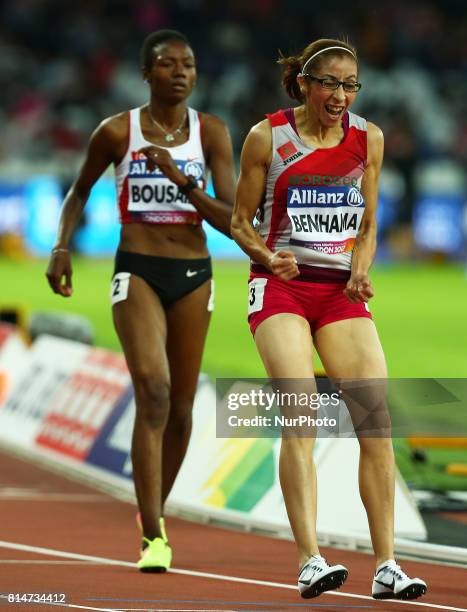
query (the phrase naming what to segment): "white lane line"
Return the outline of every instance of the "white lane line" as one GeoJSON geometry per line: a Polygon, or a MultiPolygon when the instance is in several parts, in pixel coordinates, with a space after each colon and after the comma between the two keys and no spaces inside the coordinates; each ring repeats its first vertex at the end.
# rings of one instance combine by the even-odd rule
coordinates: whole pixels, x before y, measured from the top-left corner
{"type": "Polygon", "coordinates": [[[136,567],[136,563],[100,557],[62,551],[42,547],[38,547],[5,541],[0,540],[0,548],[18,550],[35,553],[70,559],[94,562],[98,564],[122,566],[123,567],[136,567]]]}
{"type": "MultiPolygon", "coordinates": [[[[47,606],[62,607],[78,609],[95,611],[104,612],[121,612],[113,608],[100,608],[73,604],[49,602],[42,602],[38,603],[30,602],[30,605],[33,606],[41,605],[42,606],[46,605],[47,606]]],[[[0,595],[0,599],[6,599],[9,597],[5,595],[0,595]]],[[[19,604],[13,603],[12,606],[18,605],[19,604]]]]}
{"type": "Polygon", "coordinates": [[[29,565],[33,564],[44,565],[98,565],[98,563],[94,561],[81,561],[77,560],[73,561],[64,561],[48,560],[12,559],[0,559],[0,565],[5,564],[16,564],[29,565]]]}
{"type": "MultiPolygon", "coordinates": [[[[90,561],[106,565],[112,565],[124,567],[136,567],[135,563],[124,561],[51,549],[26,545],[10,542],[0,541],[0,547],[10,549],[27,551],[47,555],[71,559],[90,561]]],[[[239,577],[190,570],[176,569],[169,569],[170,573],[232,582],[292,590],[296,591],[297,587],[293,585],[239,577]]],[[[384,604],[389,602],[409,606],[419,606],[441,610],[448,610],[454,612],[467,612],[467,608],[461,608],[430,603],[399,600],[384,600],[384,604]]],[[[370,596],[336,591],[329,591],[323,594],[335,596],[368,600],[377,606],[381,603],[370,596]]]]}
{"type": "Polygon", "coordinates": [[[91,493],[77,493],[55,492],[48,492],[35,489],[8,487],[0,488],[0,500],[5,501],[30,501],[47,502],[52,501],[63,502],[84,502],[91,503],[98,502],[109,503],[112,499],[101,494],[91,493]]]}

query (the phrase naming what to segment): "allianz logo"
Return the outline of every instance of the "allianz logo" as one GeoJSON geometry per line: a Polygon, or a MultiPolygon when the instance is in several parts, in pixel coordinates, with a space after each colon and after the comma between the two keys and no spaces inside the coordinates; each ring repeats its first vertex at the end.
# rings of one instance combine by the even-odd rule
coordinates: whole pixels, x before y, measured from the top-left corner
{"type": "Polygon", "coordinates": [[[348,205],[352,207],[360,207],[364,202],[363,196],[358,188],[354,187],[347,189],[338,190],[334,189],[321,189],[298,187],[300,188],[289,188],[288,205],[313,205],[317,204],[328,205],[337,204],[348,205]]]}
{"type": "Polygon", "coordinates": [[[347,196],[347,201],[348,205],[356,207],[361,205],[365,202],[364,201],[363,197],[359,189],[355,187],[353,187],[349,189],[347,196]]]}
{"type": "Polygon", "coordinates": [[[193,176],[197,180],[202,179],[204,172],[204,168],[202,164],[198,162],[195,162],[190,160],[186,162],[184,170],[185,175],[189,175],[193,176]]]}

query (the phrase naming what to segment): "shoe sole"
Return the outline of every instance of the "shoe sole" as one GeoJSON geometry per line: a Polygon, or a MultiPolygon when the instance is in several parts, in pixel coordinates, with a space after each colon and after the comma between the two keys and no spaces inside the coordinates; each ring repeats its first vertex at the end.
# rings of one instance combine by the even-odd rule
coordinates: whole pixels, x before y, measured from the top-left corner
{"type": "Polygon", "coordinates": [[[344,583],[348,576],[348,571],[342,570],[337,570],[318,581],[300,593],[302,598],[308,599],[316,597],[322,593],[327,591],[340,588],[344,583]]]}
{"type": "Polygon", "coordinates": [[[146,567],[138,568],[140,572],[145,573],[166,573],[168,568],[155,566],[156,567],[146,567]]]}
{"type": "Polygon", "coordinates": [[[411,600],[419,598],[427,592],[427,587],[420,585],[411,585],[397,594],[393,593],[384,593],[372,595],[373,599],[386,599],[407,600],[411,600]]]}

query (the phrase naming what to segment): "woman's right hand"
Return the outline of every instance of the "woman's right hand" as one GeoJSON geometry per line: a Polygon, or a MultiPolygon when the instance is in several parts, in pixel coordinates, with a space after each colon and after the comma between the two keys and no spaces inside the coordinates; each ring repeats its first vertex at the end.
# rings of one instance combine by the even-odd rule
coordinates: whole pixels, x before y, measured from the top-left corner
{"type": "Polygon", "coordinates": [[[56,250],[51,253],[47,270],[46,275],[50,286],[54,292],[63,296],[64,297],[70,297],[72,294],[72,268],[70,255],[68,250],[56,250]]]}
{"type": "Polygon", "coordinates": [[[285,250],[279,250],[271,255],[269,262],[269,268],[273,274],[283,280],[290,280],[300,274],[295,256],[291,251],[285,250]]]}

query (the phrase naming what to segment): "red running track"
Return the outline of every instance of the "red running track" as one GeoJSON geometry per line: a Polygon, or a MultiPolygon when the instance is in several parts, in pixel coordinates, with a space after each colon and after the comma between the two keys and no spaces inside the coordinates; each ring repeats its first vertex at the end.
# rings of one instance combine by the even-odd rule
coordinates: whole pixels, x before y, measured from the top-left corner
{"type": "Polygon", "coordinates": [[[425,578],[430,589],[425,597],[414,602],[380,602],[368,597],[374,568],[372,558],[367,554],[323,548],[323,554],[332,562],[344,563],[350,570],[349,578],[338,595],[331,593],[309,601],[299,598],[296,586],[297,561],[293,543],[189,522],[169,517],[167,521],[168,534],[174,550],[174,569],[165,575],[139,573],[133,566],[138,557],[139,535],[135,526],[135,507],[2,452],[0,458],[0,605],[11,611],[28,609],[45,610],[190,610],[280,611],[285,610],[371,610],[380,611],[467,610],[467,572],[460,568],[409,561],[402,563],[407,573],[425,578]],[[7,603],[7,593],[66,593],[66,603],[54,606],[44,603],[7,603]]]}

